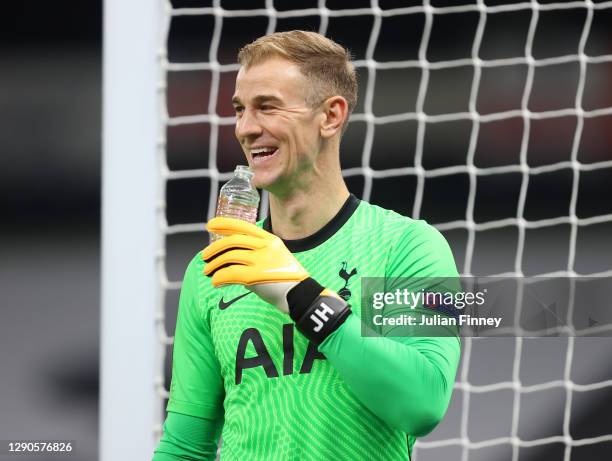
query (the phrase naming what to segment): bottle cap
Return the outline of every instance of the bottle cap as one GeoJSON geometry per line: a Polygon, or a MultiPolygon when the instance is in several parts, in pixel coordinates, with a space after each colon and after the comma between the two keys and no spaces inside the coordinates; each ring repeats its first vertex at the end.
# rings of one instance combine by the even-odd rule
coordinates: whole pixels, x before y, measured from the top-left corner
{"type": "Polygon", "coordinates": [[[254,173],[253,172],[248,166],[244,165],[237,165],[235,169],[234,174],[237,176],[245,176],[249,179],[253,178],[254,173]]]}

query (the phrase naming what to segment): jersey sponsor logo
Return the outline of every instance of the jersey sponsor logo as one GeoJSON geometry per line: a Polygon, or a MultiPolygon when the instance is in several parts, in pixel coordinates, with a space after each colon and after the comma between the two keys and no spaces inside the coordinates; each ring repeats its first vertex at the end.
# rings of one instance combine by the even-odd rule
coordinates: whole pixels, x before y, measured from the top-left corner
{"type": "MultiPolygon", "coordinates": [[[[268,379],[269,378],[278,378],[280,366],[277,368],[273,361],[270,353],[264,342],[263,338],[260,332],[257,328],[247,328],[242,333],[239,340],[236,352],[235,371],[235,385],[241,384],[244,371],[251,368],[262,367],[268,379]],[[250,343],[257,354],[251,357],[246,358],[247,350],[250,343]]],[[[282,329],[282,342],[283,348],[282,371],[282,376],[292,375],[294,372],[294,324],[283,324],[282,329]]],[[[299,370],[299,374],[307,374],[311,372],[315,360],[325,360],[325,357],[312,342],[309,342],[306,352],[299,370]]]]}
{"type": "Polygon", "coordinates": [[[248,295],[252,293],[253,292],[248,291],[248,292],[242,294],[226,302],[223,297],[219,300],[219,302],[218,306],[220,310],[224,310],[226,309],[234,303],[239,300],[248,295]]]}
{"type": "Polygon", "coordinates": [[[347,261],[342,261],[341,268],[338,274],[344,281],[344,286],[338,291],[338,295],[345,301],[349,300],[352,294],[348,287],[349,281],[352,277],[358,273],[357,268],[353,268],[350,272],[347,271],[348,263],[347,261]]]}

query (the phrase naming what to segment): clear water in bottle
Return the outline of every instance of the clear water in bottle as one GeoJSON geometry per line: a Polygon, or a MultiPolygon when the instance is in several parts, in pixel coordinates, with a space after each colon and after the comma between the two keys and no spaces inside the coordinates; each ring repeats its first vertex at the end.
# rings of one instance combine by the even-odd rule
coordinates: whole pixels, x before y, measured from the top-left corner
{"type": "MultiPolygon", "coordinates": [[[[216,215],[244,220],[252,223],[256,222],[258,208],[260,198],[256,188],[252,185],[251,180],[253,176],[253,172],[246,166],[242,165],[238,165],[234,172],[234,177],[221,188],[217,204],[216,215]]],[[[217,234],[211,233],[210,238],[211,243],[223,237],[217,234]]]]}

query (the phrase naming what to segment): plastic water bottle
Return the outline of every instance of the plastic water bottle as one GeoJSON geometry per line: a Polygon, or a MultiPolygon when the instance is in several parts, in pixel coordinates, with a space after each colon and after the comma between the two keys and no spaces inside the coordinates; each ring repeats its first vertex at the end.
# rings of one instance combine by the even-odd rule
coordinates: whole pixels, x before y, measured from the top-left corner
{"type": "MultiPolygon", "coordinates": [[[[257,214],[260,198],[257,189],[252,185],[251,181],[253,173],[248,166],[238,165],[235,169],[233,178],[229,181],[221,188],[218,200],[216,212],[216,216],[230,217],[243,220],[252,223],[256,223],[257,214]]],[[[214,233],[210,234],[211,243],[224,237],[214,233]]]]}

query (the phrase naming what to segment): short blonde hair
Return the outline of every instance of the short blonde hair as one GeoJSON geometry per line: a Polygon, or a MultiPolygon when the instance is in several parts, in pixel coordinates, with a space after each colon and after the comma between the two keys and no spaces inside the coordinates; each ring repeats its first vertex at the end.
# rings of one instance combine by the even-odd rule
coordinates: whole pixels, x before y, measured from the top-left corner
{"type": "Polygon", "coordinates": [[[307,103],[313,106],[332,96],[340,95],[346,99],[350,115],[357,102],[357,94],[358,86],[356,74],[349,51],[335,42],[318,33],[298,30],[279,32],[264,36],[241,48],[238,54],[238,62],[246,68],[260,63],[271,57],[278,56],[286,59],[296,64],[304,76],[308,78],[312,85],[312,90],[307,97],[307,103]]]}

